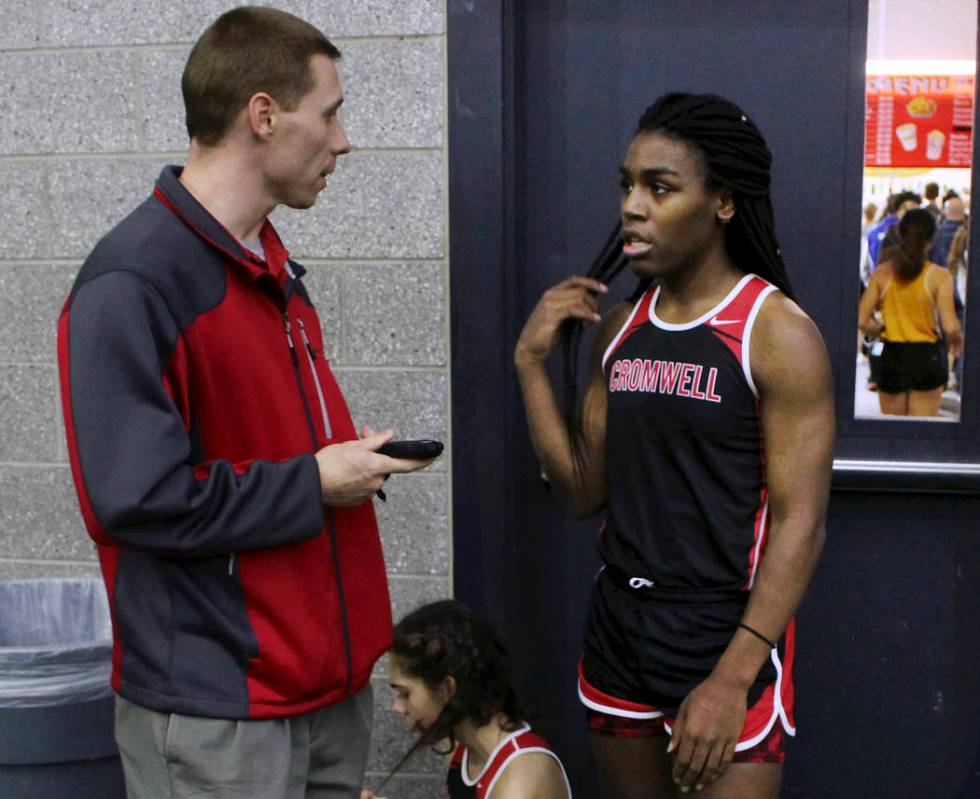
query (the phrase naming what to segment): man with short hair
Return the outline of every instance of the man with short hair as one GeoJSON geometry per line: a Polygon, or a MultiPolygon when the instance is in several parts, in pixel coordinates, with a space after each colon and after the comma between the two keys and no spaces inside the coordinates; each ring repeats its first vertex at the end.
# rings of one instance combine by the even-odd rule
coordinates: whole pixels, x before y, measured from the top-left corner
{"type": "Polygon", "coordinates": [[[334,62],[341,54],[316,27],[282,11],[255,7],[234,9],[213,22],[191,51],[182,80],[190,144],[185,167],[164,167],[152,195],[99,242],[81,269],[59,323],[59,367],[72,473],[88,531],[95,541],[111,604],[114,633],[112,684],[117,698],[116,729],[130,799],[204,795],[248,799],[355,799],[361,790],[368,752],[373,706],[369,680],[376,660],[391,644],[390,601],[372,498],[388,473],[413,471],[429,461],[395,460],[375,452],[393,434],[356,429],[323,352],[320,322],[301,279],[305,270],[290,257],[267,217],[277,205],[310,208],[350,144],[338,115],[343,96],[334,62]]]}
{"type": "Polygon", "coordinates": [[[938,184],[934,182],[929,182],[924,189],[924,196],[925,202],[922,207],[929,212],[938,227],[943,217],[943,213],[937,203],[937,199],[939,195],[939,188],[938,184]]]}

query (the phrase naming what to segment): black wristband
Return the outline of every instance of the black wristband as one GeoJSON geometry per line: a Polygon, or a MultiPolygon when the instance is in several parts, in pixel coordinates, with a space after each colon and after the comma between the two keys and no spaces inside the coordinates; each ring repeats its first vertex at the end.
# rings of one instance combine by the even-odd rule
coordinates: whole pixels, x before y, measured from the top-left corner
{"type": "Polygon", "coordinates": [[[776,643],[766,637],[761,633],[750,626],[740,621],[737,626],[752,634],[768,645],[772,649],[776,649],[777,647],[776,643]]]}

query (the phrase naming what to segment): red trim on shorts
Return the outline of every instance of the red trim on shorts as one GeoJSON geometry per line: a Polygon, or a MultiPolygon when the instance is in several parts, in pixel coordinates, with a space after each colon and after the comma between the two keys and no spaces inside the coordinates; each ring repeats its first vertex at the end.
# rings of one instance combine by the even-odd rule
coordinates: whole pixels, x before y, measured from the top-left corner
{"type": "Polygon", "coordinates": [[[647,738],[667,736],[667,733],[663,726],[663,717],[640,719],[612,715],[586,707],[586,719],[588,728],[593,732],[620,738],[647,738]]]}
{"type": "MultiPolygon", "coordinates": [[[[776,697],[776,681],[766,687],[759,698],[747,711],[739,741],[740,745],[762,736],[753,746],[735,752],[734,762],[751,762],[784,763],[786,736],[796,734],[793,715],[794,693],[792,670],[795,651],[795,619],[791,619],[786,628],[779,673],[780,697],[776,697]]],[[[587,708],[587,723],[592,732],[626,738],[668,736],[675,719],[664,715],[655,706],[631,702],[609,695],[587,683],[581,661],[578,666],[580,695],[587,708]],[[661,713],[660,717],[637,718],[631,714],[638,713],[661,713]]]]}
{"type": "MultiPolygon", "coordinates": [[[[662,717],[654,719],[637,719],[610,715],[587,708],[586,712],[587,724],[591,732],[621,738],[651,738],[668,736],[662,717]]],[[[763,739],[753,747],[733,753],[733,762],[748,763],[785,763],[786,734],[781,723],[777,722],[763,739]]]]}
{"type": "MultiPolygon", "coordinates": [[[[628,713],[636,713],[651,714],[651,718],[660,718],[664,712],[651,705],[633,702],[606,694],[586,681],[581,658],[578,665],[578,678],[580,698],[586,706],[601,713],[606,708],[612,711],[624,711],[628,713]],[[592,704],[601,706],[601,708],[590,707],[592,704]]],[[[608,715],[618,715],[614,712],[608,715]]]]}
{"type": "Polygon", "coordinates": [[[783,764],[785,760],[786,733],[781,723],[777,722],[763,740],[749,749],[734,753],[732,762],[745,763],[772,763],[783,764]]]}
{"type": "Polygon", "coordinates": [[[795,733],[796,726],[794,713],[795,701],[795,684],[793,678],[793,670],[795,655],[795,616],[788,621],[783,638],[783,648],[781,661],[783,669],[782,692],[782,707],[786,722],[791,728],[787,730],[791,736],[795,733]]]}

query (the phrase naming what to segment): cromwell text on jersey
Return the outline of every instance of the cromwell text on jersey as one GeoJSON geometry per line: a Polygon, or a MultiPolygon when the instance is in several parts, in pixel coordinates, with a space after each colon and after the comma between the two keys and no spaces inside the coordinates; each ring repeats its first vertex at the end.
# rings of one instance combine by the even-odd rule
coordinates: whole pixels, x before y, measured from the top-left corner
{"type": "Polygon", "coordinates": [[[610,368],[609,392],[621,391],[657,393],[713,402],[721,402],[722,398],[715,391],[718,374],[718,368],[710,367],[705,375],[704,365],[688,362],[642,359],[637,358],[630,360],[624,359],[615,361],[610,368]]]}

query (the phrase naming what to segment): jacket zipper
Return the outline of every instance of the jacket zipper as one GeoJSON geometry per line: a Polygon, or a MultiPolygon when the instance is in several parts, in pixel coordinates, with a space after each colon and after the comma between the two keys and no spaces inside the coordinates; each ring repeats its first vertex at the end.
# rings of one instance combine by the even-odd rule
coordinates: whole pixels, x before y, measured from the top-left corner
{"type": "Polygon", "coordinates": [[[346,695],[350,696],[352,692],[353,675],[352,652],[345,594],[342,581],[339,554],[333,509],[327,506],[326,513],[330,535],[331,550],[334,562],[335,580],[336,580],[344,641],[347,672],[346,687],[346,695]]]}
{"type": "MultiPolygon", "coordinates": [[[[311,414],[305,393],[303,387],[299,370],[299,359],[295,352],[295,347],[292,340],[291,333],[291,326],[287,314],[281,313],[284,323],[286,339],[289,347],[291,359],[294,367],[294,372],[300,392],[304,410],[314,449],[317,449],[317,442],[311,414]]],[[[229,557],[228,562],[228,575],[233,577],[235,565],[236,556],[233,552],[229,557]]]]}
{"type": "Polygon", "coordinates": [[[311,412],[305,390],[303,386],[300,370],[299,361],[292,338],[292,327],[287,315],[284,311],[282,317],[284,322],[286,338],[294,371],[302,402],[314,451],[319,449],[311,412]]]}
{"type": "Polygon", "coordinates": [[[316,354],[311,345],[305,331],[305,326],[302,319],[297,317],[296,321],[300,329],[302,339],[304,343],[309,364],[316,390],[325,430],[326,438],[332,438],[332,431],[321,385],[317,373],[314,362],[316,358],[316,354]]]}
{"type": "MultiPolygon", "coordinates": [[[[349,697],[352,691],[353,677],[352,654],[349,625],[340,567],[339,552],[333,509],[327,506],[326,515],[328,528],[340,609],[347,671],[346,680],[346,693],[349,697]]],[[[292,338],[292,327],[286,312],[282,312],[288,346],[309,429],[314,450],[319,449],[311,412],[302,380],[298,358],[292,338]]],[[[312,349],[306,336],[302,320],[297,317],[297,322],[301,329],[302,337],[306,345],[308,358],[324,416],[325,428],[329,437],[329,422],[319,382],[313,362],[312,349]]]]}

